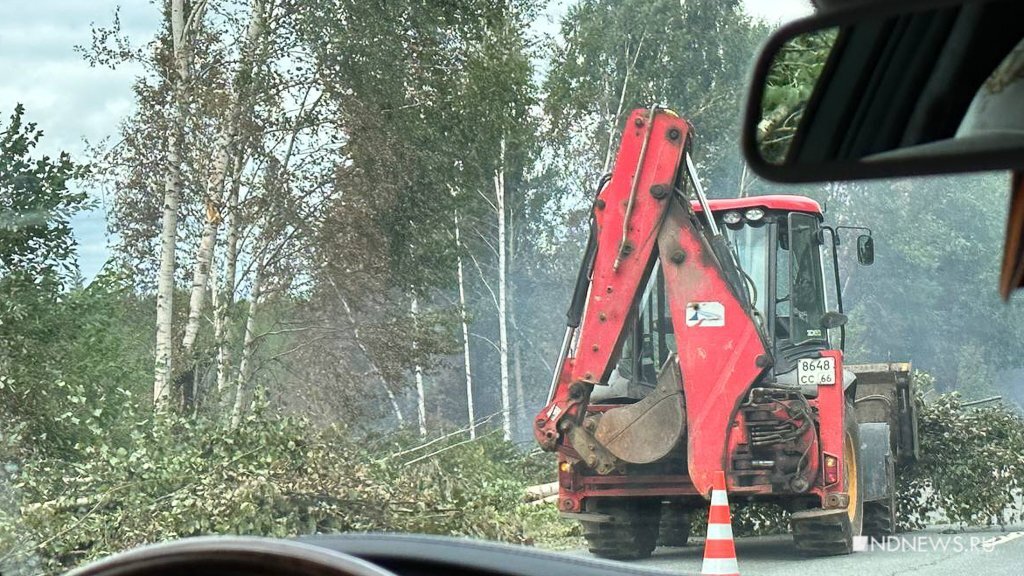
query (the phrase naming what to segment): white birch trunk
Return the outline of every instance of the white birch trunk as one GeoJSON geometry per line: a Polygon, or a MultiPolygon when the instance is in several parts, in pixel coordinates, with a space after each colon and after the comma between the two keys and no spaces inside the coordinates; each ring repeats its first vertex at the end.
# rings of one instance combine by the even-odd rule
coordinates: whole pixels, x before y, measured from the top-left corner
{"type": "Polygon", "coordinates": [[[463,264],[461,252],[460,228],[457,210],[455,216],[455,238],[457,254],[457,274],[460,310],[460,316],[463,338],[464,366],[464,376],[465,376],[469,434],[471,439],[476,439],[475,426],[475,411],[473,395],[468,319],[467,315],[463,264]]]}
{"type": "MultiPolygon", "coordinates": [[[[264,271],[264,265],[261,261],[256,267],[253,280],[249,306],[245,328],[243,347],[235,388],[235,393],[230,422],[232,427],[237,427],[241,420],[250,388],[250,380],[252,376],[256,345],[256,318],[262,296],[262,286],[264,271]]],[[[261,258],[260,249],[255,252],[261,258]]]]}
{"type": "MultiPolygon", "coordinates": [[[[421,436],[426,436],[427,432],[426,423],[426,417],[425,396],[422,368],[418,363],[415,367],[415,379],[417,398],[417,408],[419,431],[421,436]]],[[[418,299],[414,295],[411,302],[411,313],[415,323],[418,313],[418,299]]]]}
{"type": "Polygon", "coordinates": [[[625,48],[625,55],[627,60],[627,64],[625,73],[619,96],[616,112],[609,122],[608,137],[606,152],[601,174],[605,174],[609,172],[612,160],[614,140],[618,132],[618,123],[623,111],[624,106],[631,73],[635,66],[645,37],[641,36],[634,54],[630,61],[630,58],[628,42],[625,48]]]}
{"type": "MultiPolygon", "coordinates": [[[[211,266],[211,278],[214,288],[211,292],[211,305],[213,313],[212,321],[214,330],[214,344],[218,344],[224,336],[225,326],[227,320],[222,303],[224,293],[219,289],[223,282],[224,266],[218,266],[218,254],[215,252],[211,266]]],[[[201,389],[197,382],[193,382],[193,412],[197,414],[201,404],[205,403],[211,395],[212,390],[206,389],[201,389]]],[[[219,360],[215,369],[220,370],[219,360]]],[[[213,399],[219,401],[219,396],[213,399]]]]}
{"type": "Polygon", "coordinates": [[[232,186],[227,199],[226,229],[224,267],[219,290],[220,294],[215,314],[217,321],[215,328],[215,341],[218,347],[217,370],[217,388],[218,396],[223,402],[228,391],[230,375],[232,368],[232,343],[234,339],[234,324],[229,314],[234,304],[234,296],[237,271],[237,258],[239,234],[238,202],[241,184],[242,169],[244,162],[242,153],[238,153],[235,158],[232,186]]]}
{"type": "Polygon", "coordinates": [[[741,171],[739,187],[739,192],[738,197],[742,198],[747,197],[748,189],[748,168],[746,162],[741,160],[742,168],[741,166],[741,171]]]}
{"type": "Polygon", "coordinates": [[[219,222],[219,215],[213,218],[208,217],[204,225],[203,232],[197,252],[196,263],[194,269],[186,325],[181,347],[181,353],[192,364],[191,357],[199,328],[202,309],[209,277],[219,222]]]}
{"type": "Polygon", "coordinates": [[[359,328],[346,298],[344,297],[334,281],[329,276],[327,279],[337,294],[345,312],[348,323],[352,327],[354,339],[358,349],[365,359],[370,365],[371,370],[377,378],[382,389],[386,394],[400,428],[404,425],[405,419],[402,412],[395,395],[390,389],[381,372],[374,361],[369,351],[362,340],[359,328]]]}
{"type": "Polygon", "coordinates": [[[507,292],[506,229],[504,165],[505,157],[505,140],[501,140],[498,168],[495,173],[494,179],[498,232],[498,313],[499,335],[500,381],[503,438],[511,441],[511,433],[509,381],[508,337],[507,314],[507,292]]]}
{"type": "Polygon", "coordinates": [[[224,200],[224,185],[232,155],[232,148],[236,141],[245,103],[251,101],[245,93],[248,87],[241,84],[241,79],[247,77],[252,66],[254,47],[262,30],[262,0],[255,0],[245,35],[240,65],[232,91],[225,123],[218,135],[213,151],[214,163],[208,178],[206,192],[207,214],[194,266],[187,321],[182,342],[182,354],[186,357],[191,357],[198,332],[209,278],[211,261],[221,220],[220,208],[224,200]]]}
{"type": "Polygon", "coordinates": [[[190,64],[190,52],[186,46],[186,33],[184,0],[171,0],[171,27],[173,48],[174,68],[171,84],[174,103],[172,116],[168,122],[167,158],[160,243],[160,257],[157,283],[156,312],[156,332],[154,378],[154,404],[161,409],[169,406],[173,370],[172,345],[173,299],[178,210],[182,183],[180,174],[183,142],[183,124],[186,117],[185,84],[188,79],[190,64]]]}
{"type": "Polygon", "coordinates": [[[382,387],[385,392],[397,420],[399,428],[403,427],[405,421],[396,397],[394,394],[385,383],[382,387]]]}
{"type": "Polygon", "coordinates": [[[158,408],[166,408],[170,400],[170,387],[173,369],[172,356],[172,332],[175,255],[177,228],[177,215],[179,204],[181,180],[177,164],[181,156],[173,151],[179,147],[180,136],[172,135],[169,144],[168,160],[169,164],[165,184],[162,221],[160,259],[156,303],[156,338],[155,361],[154,402],[158,408]]]}

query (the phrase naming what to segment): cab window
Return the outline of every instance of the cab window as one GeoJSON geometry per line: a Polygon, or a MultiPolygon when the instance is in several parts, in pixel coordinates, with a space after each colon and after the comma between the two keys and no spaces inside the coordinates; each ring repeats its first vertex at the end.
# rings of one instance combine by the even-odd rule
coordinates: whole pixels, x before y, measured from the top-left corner
{"type": "Polygon", "coordinates": [[[788,235],[789,307],[790,341],[794,346],[814,341],[827,341],[827,335],[822,325],[822,317],[825,312],[824,290],[820,256],[821,239],[818,220],[809,214],[791,213],[788,219],[788,235]]]}
{"type": "Polygon", "coordinates": [[[667,358],[670,351],[675,349],[675,341],[665,299],[664,281],[660,262],[656,261],[649,279],[641,293],[632,317],[630,329],[624,340],[617,368],[620,376],[652,385],[656,383],[658,370],[667,358]]]}

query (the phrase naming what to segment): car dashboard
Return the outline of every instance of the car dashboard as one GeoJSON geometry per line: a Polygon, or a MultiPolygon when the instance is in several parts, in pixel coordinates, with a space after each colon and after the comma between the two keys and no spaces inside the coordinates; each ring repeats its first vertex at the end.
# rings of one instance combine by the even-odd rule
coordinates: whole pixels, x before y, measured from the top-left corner
{"type": "Polygon", "coordinates": [[[545,576],[549,574],[600,576],[660,576],[667,572],[563,553],[464,538],[404,534],[370,533],[306,536],[291,540],[230,536],[215,536],[191,538],[146,546],[118,554],[72,571],[68,576],[155,576],[188,574],[192,576],[218,575],[275,576],[286,574],[301,576],[421,576],[441,574],[453,576],[545,576]]]}

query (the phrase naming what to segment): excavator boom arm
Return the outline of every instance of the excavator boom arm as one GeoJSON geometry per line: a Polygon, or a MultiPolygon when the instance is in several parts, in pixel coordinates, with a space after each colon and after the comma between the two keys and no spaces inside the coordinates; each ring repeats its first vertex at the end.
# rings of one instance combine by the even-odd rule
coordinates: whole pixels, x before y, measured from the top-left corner
{"type": "Polygon", "coordinates": [[[771,363],[763,335],[748,308],[747,298],[735,281],[736,269],[709,241],[683,192],[687,184],[685,160],[690,129],[685,120],[670,112],[653,108],[633,111],[626,126],[610,182],[601,189],[594,205],[596,250],[591,261],[583,264],[591,275],[574,354],[561,358],[550,401],[536,417],[534,431],[540,445],[552,451],[568,443],[580,459],[603,475],[632,460],[628,446],[645,446],[644,433],[653,436],[674,433],[643,425],[645,414],[665,413],[664,402],[685,402],[685,419],[671,420],[688,430],[688,468],[695,487],[702,492],[710,491],[713,473],[725,469],[726,438],[734,411],[749,387],[771,363]],[[676,377],[659,378],[661,408],[638,406],[636,418],[604,419],[622,422],[622,430],[597,430],[583,424],[592,387],[607,382],[640,290],[651,273],[660,253],[670,313],[678,350],[676,377]],[[625,448],[611,449],[598,439],[616,438],[625,448]],[[682,388],[682,394],[670,395],[665,387],[682,388]],[[621,440],[631,434],[629,443],[621,440]]]}

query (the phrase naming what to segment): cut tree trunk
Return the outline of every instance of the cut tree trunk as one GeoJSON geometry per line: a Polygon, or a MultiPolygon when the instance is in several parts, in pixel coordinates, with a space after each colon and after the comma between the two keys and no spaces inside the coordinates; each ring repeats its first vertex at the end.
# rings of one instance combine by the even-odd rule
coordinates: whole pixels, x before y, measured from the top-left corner
{"type": "Polygon", "coordinates": [[[557,503],[560,495],[556,493],[539,499],[528,502],[528,505],[533,506],[540,506],[549,504],[553,504],[557,503]]]}
{"type": "Polygon", "coordinates": [[[524,501],[531,502],[554,495],[557,496],[559,489],[559,483],[557,481],[548,483],[526,487],[524,498],[524,501]]]}

